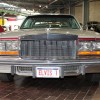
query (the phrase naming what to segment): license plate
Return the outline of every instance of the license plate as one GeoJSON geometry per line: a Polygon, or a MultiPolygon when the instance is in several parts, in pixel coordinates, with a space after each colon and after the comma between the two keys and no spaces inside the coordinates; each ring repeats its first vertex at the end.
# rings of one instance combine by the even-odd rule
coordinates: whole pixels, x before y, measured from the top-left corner
{"type": "Polygon", "coordinates": [[[36,67],[36,77],[45,78],[59,78],[60,74],[60,67],[36,67]]]}

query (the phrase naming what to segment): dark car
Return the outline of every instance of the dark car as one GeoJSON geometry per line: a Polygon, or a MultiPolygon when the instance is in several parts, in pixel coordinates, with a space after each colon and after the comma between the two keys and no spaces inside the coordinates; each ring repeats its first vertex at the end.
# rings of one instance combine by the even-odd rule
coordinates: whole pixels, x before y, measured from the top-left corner
{"type": "Polygon", "coordinates": [[[92,30],[96,32],[100,33],[100,22],[96,21],[91,21],[87,23],[88,29],[88,30],[92,30]]]}

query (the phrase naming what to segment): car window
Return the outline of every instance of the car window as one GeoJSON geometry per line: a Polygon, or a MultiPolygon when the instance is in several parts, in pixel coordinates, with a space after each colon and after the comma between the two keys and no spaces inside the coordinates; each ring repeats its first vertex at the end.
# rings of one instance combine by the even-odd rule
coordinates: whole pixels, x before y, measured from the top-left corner
{"type": "Polygon", "coordinates": [[[34,17],[30,17],[25,20],[21,27],[21,29],[25,29],[40,28],[68,28],[75,29],[79,29],[79,26],[77,22],[74,18],[75,17],[67,17],[69,18],[65,17],[63,17],[55,16],[57,17],[53,16],[49,16],[45,17],[47,16],[43,17],[45,16],[39,17],[40,16],[36,17],[32,16],[34,17]]]}

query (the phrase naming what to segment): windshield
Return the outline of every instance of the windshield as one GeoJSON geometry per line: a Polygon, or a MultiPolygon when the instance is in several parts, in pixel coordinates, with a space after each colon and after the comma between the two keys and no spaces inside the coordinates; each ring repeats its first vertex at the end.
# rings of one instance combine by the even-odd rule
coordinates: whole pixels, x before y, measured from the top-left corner
{"type": "Polygon", "coordinates": [[[21,29],[26,29],[41,28],[64,28],[79,29],[80,28],[79,24],[77,22],[74,17],[70,16],[68,16],[64,15],[66,16],[62,15],[63,16],[59,15],[61,16],[55,15],[48,15],[50,16],[46,15],[40,15],[42,16],[39,15],[37,16],[33,16],[27,17],[25,21],[23,23],[21,27],[21,29]]]}

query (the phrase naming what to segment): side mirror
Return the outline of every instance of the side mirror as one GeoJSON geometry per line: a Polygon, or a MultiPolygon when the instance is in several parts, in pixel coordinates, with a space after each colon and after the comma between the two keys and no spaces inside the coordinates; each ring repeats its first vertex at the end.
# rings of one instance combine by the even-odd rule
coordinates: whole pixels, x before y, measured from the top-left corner
{"type": "Polygon", "coordinates": [[[80,24],[83,28],[83,24],[81,23],[80,24]]]}
{"type": "Polygon", "coordinates": [[[88,26],[87,25],[83,25],[83,30],[88,30],[88,26]]]}
{"type": "Polygon", "coordinates": [[[94,28],[92,27],[89,29],[92,31],[94,31],[94,28]]]}
{"type": "Polygon", "coordinates": [[[79,23],[83,30],[84,30],[84,25],[81,23],[79,23]]]}

